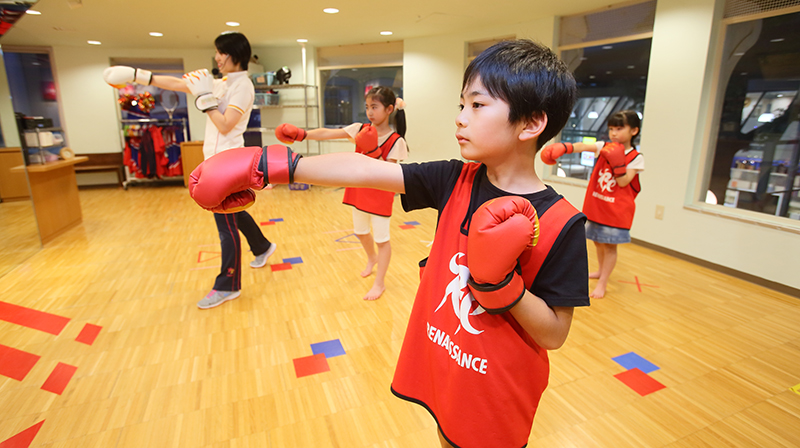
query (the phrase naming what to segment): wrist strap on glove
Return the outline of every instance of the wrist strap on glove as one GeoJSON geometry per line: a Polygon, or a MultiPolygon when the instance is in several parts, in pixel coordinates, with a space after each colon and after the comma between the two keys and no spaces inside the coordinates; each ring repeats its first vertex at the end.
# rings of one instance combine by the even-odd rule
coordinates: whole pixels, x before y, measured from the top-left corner
{"type": "Polygon", "coordinates": [[[509,310],[521,300],[525,292],[525,288],[523,279],[515,270],[508,274],[504,280],[497,284],[482,284],[475,282],[473,278],[468,278],[468,285],[471,291],[473,298],[490,314],[499,314],[509,310]]]}
{"type": "Polygon", "coordinates": [[[210,93],[206,93],[200,95],[196,97],[195,102],[196,107],[201,111],[204,112],[218,108],[218,102],[216,98],[210,93]]]}

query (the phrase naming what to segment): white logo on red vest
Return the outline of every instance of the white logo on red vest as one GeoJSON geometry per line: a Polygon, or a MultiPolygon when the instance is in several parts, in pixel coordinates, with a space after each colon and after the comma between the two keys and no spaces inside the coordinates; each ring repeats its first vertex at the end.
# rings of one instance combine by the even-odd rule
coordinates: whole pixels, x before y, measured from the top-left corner
{"type": "Polygon", "coordinates": [[[479,334],[484,331],[475,329],[469,320],[469,316],[483,313],[485,310],[477,304],[472,297],[467,286],[467,282],[470,277],[469,271],[466,265],[459,264],[458,259],[465,256],[465,254],[458,252],[451,259],[449,265],[450,270],[455,276],[446,287],[445,294],[441,302],[434,311],[438,311],[445,303],[449,297],[453,306],[453,310],[460,323],[454,334],[457,334],[462,327],[468,332],[472,334],[479,334]]]}
{"type": "Polygon", "coordinates": [[[612,192],[617,183],[611,172],[610,168],[606,168],[600,172],[598,176],[598,186],[601,192],[612,192]]]}

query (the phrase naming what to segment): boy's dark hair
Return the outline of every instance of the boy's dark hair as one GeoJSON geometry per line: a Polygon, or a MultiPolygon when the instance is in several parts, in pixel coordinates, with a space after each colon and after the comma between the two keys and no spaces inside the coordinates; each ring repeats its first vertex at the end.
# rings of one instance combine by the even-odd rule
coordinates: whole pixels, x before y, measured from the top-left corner
{"type": "Polygon", "coordinates": [[[509,122],[515,123],[539,114],[546,114],[548,122],[537,141],[537,150],[559,133],[566,123],[573,109],[577,96],[576,82],[564,63],[548,47],[526,39],[499,42],[481,53],[469,64],[464,74],[462,89],[478,78],[493,98],[498,98],[509,104],[509,122]]]}
{"type": "Polygon", "coordinates": [[[622,110],[610,115],[607,121],[607,126],[623,127],[627,125],[633,128],[638,128],[639,132],[631,139],[631,144],[633,147],[635,139],[641,134],[641,120],[637,112],[632,110],[622,110]]]}
{"type": "Polygon", "coordinates": [[[232,62],[241,66],[242,70],[247,70],[251,55],[251,48],[248,39],[242,33],[236,32],[224,32],[215,39],[215,47],[220,54],[225,54],[230,56],[232,62]]]}
{"type": "Polygon", "coordinates": [[[370,89],[365,96],[365,99],[373,98],[377,99],[384,107],[395,106],[395,121],[397,132],[401,137],[405,137],[406,129],[405,110],[396,110],[396,96],[394,92],[391,88],[383,86],[378,86],[370,89]]]}

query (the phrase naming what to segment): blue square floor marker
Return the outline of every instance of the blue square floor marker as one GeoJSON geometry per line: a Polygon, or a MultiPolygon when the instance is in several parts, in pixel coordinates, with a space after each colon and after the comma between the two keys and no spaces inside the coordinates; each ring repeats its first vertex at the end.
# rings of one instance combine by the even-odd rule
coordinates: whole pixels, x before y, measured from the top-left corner
{"type": "Polygon", "coordinates": [[[404,222],[404,225],[420,225],[420,223],[416,221],[407,221],[409,222],[404,222]]]}
{"type": "Polygon", "coordinates": [[[304,263],[301,257],[293,257],[291,258],[285,258],[283,259],[283,263],[298,264],[304,263]]]}
{"type": "Polygon", "coordinates": [[[629,353],[612,358],[616,362],[628,370],[636,368],[647,374],[660,368],[634,352],[629,353]]]}
{"type": "Polygon", "coordinates": [[[312,344],[311,345],[312,351],[314,355],[324,353],[326,358],[343,355],[346,354],[339,339],[335,339],[333,340],[312,344]]]}

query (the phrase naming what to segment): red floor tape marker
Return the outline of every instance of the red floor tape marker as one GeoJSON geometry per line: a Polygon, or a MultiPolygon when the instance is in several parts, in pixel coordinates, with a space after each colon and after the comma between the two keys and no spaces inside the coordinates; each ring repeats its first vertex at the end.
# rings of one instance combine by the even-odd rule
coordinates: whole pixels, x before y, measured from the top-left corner
{"type": "Polygon", "coordinates": [[[42,386],[41,389],[47,391],[60,395],[61,395],[76,371],[77,367],[62,363],[59,362],[42,386]]]}
{"type": "Polygon", "coordinates": [[[639,276],[635,276],[635,282],[621,281],[621,280],[618,282],[630,284],[634,284],[636,285],[639,292],[642,292],[642,288],[640,287],[645,286],[650,287],[659,288],[658,286],[641,283],[639,282],[638,277],[639,276]]]}
{"type": "Polygon", "coordinates": [[[86,323],[83,328],[75,340],[88,345],[92,345],[102,328],[103,327],[92,324],[86,323]]]}
{"type": "Polygon", "coordinates": [[[296,375],[298,378],[324,372],[331,371],[324,353],[319,354],[306,357],[293,359],[296,375]]]}
{"type": "Polygon", "coordinates": [[[44,422],[44,420],[0,443],[0,448],[28,448],[37,434],[44,422]]]}
{"type": "Polygon", "coordinates": [[[0,375],[2,375],[19,381],[23,380],[41,357],[33,354],[0,344],[0,375]]]}
{"type": "Polygon", "coordinates": [[[0,320],[34,329],[55,335],[59,334],[71,319],[64,317],[32,309],[0,301],[0,320]]]}

